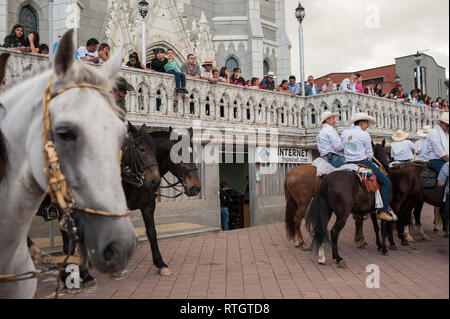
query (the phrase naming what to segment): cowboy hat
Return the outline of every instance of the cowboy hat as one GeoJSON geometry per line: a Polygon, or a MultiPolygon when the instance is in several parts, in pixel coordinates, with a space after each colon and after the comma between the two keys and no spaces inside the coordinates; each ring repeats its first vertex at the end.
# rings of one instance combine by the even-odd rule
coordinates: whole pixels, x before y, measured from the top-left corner
{"type": "Polygon", "coordinates": [[[341,115],[337,112],[333,113],[329,111],[325,111],[321,116],[320,123],[320,125],[324,123],[323,122],[327,119],[331,117],[336,117],[341,115]]]}
{"type": "Polygon", "coordinates": [[[268,77],[276,78],[276,77],[273,71],[269,71],[267,74],[267,78],[268,77]]]}
{"type": "Polygon", "coordinates": [[[205,59],[202,65],[204,67],[206,65],[212,65],[214,64],[212,59],[205,59]]]}
{"type": "Polygon", "coordinates": [[[443,122],[447,124],[448,126],[449,122],[449,112],[442,112],[440,116],[440,117],[435,119],[436,122],[443,122]]]}
{"type": "Polygon", "coordinates": [[[396,133],[392,135],[392,139],[397,142],[403,141],[403,140],[407,139],[410,134],[410,133],[404,131],[400,129],[399,131],[398,129],[396,133]]]}
{"type": "Polygon", "coordinates": [[[368,124],[375,125],[376,123],[376,122],[375,118],[371,116],[364,112],[359,112],[361,113],[357,113],[353,119],[348,122],[350,123],[354,123],[358,121],[367,121],[370,123],[368,124]]]}
{"type": "Polygon", "coordinates": [[[426,138],[428,133],[431,131],[432,127],[430,126],[425,126],[424,128],[417,131],[418,138],[419,137],[426,138]]]}

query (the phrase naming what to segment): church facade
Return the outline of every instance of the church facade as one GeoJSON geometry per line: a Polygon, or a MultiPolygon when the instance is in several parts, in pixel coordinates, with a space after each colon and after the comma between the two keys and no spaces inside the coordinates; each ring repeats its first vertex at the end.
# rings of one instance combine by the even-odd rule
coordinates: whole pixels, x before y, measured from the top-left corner
{"type": "MultiPolygon", "coordinates": [[[[254,76],[261,78],[270,70],[275,72],[280,79],[287,79],[290,74],[290,45],[285,26],[285,7],[284,0],[148,0],[150,10],[145,18],[146,34],[146,52],[147,62],[153,55],[153,49],[157,47],[171,48],[175,50],[177,63],[185,62],[187,54],[196,53],[198,64],[207,58],[213,59],[216,67],[227,66],[231,68],[240,67],[245,78],[249,79],[254,76]]],[[[53,38],[55,42],[68,28],[76,28],[78,46],[84,45],[88,39],[93,37],[110,45],[112,50],[123,45],[128,53],[137,52],[142,57],[142,18],[138,9],[138,0],[53,0],[53,38]]],[[[49,34],[49,0],[0,0],[0,40],[10,33],[13,26],[18,23],[24,25],[26,32],[38,31],[42,42],[48,44],[49,34]]]]}

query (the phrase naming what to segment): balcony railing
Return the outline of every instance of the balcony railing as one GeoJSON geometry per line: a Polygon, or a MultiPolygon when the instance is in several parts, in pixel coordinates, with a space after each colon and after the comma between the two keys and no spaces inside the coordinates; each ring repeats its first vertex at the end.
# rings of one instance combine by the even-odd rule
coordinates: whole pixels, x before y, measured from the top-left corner
{"type": "MultiPolygon", "coordinates": [[[[440,110],[429,109],[425,114],[421,106],[357,93],[345,92],[328,93],[309,97],[292,97],[286,94],[220,83],[212,84],[205,80],[187,79],[187,88],[190,93],[185,95],[175,94],[175,82],[173,75],[123,67],[120,72],[136,90],[127,95],[128,119],[133,122],[162,127],[179,124],[185,126],[190,126],[193,119],[200,120],[205,126],[222,128],[232,126],[274,127],[279,129],[281,134],[315,135],[319,127],[319,120],[322,113],[326,111],[339,112],[341,115],[337,123],[337,127],[346,125],[354,107],[357,112],[366,112],[377,119],[377,125],[371,129],[371,134],[388,135],[399,129],[413,133],[427,125],[432,125],[433,120],[439,117],[440,110]]],[[[48,63],[48,56],[37,54],[22,53],[12,50],[0,48],[0,53],[7,50],[12,55],[9,61],[6,82],[21,75],[28,69],[32,70],[48,63]]]]}

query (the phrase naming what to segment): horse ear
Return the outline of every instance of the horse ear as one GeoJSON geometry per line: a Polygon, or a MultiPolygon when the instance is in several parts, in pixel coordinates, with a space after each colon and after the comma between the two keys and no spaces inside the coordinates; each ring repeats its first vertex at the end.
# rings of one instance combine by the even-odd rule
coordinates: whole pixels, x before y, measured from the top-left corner
{"type": "Polygon", "coordinates": [[[385,139],[383,139],[382,144],[383,147],[385,147],[385,139]]]}
{"type": "Polygon", "coordinates": [[[54,59],[54,70],[55,74],[59,77],[63,77],[72,66],[74,62],[75,58],[75,47],[73,37],[74,30],[70,29],[63,35],[58,44],[57,50],[54,59]]]}
{"type": "Polygon", "coordinates": [[[117,53],[112,56],[107,62],[102,65],[101,69],[101,73],[106,77],[109,79],[113,80],[112,83],[114,83],[115,79],[118,77],[121,64],[122,63],[123,49],[124,48],[120,47],[117,53]]]}
{"type": "Polygon", "coordinates": [[[145,123],[141,126],[140,131],[146,132],[147,128],[147,127],[145,123]]]}
{"type": "Polygon", "coordinates": [[[128,122],[128,130],[131,134],[133,137],[137,137],[139,132],[138,131],[131,122],[128,122]]]}

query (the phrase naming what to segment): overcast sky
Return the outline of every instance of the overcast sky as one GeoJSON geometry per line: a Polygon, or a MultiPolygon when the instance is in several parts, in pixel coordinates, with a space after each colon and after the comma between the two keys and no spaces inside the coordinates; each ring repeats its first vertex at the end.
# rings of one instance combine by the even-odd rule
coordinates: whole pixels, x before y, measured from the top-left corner
{"type": "MultiPolygon", "coordinates": [[[[301,0],[301,4],[305,9],[306,15],[303,22],[305,66],[305,77],[312,75],[317,78],[328,73],[337,72],[347,72],[394,64],[394,58],[407,55],[414,54],[418,51],[429,49],[425,53],[434,57],[438,65],[445,67],[447,78],[449,74],[449,0],[443,0],[328,0],[301,0]]],[[[291,54],[291,72],[299,78],[299,47],[298,22],[294,15],[299,0],[285,0],[286,6],[286,22],[287,32],[292,45],[291,54]]]]}

